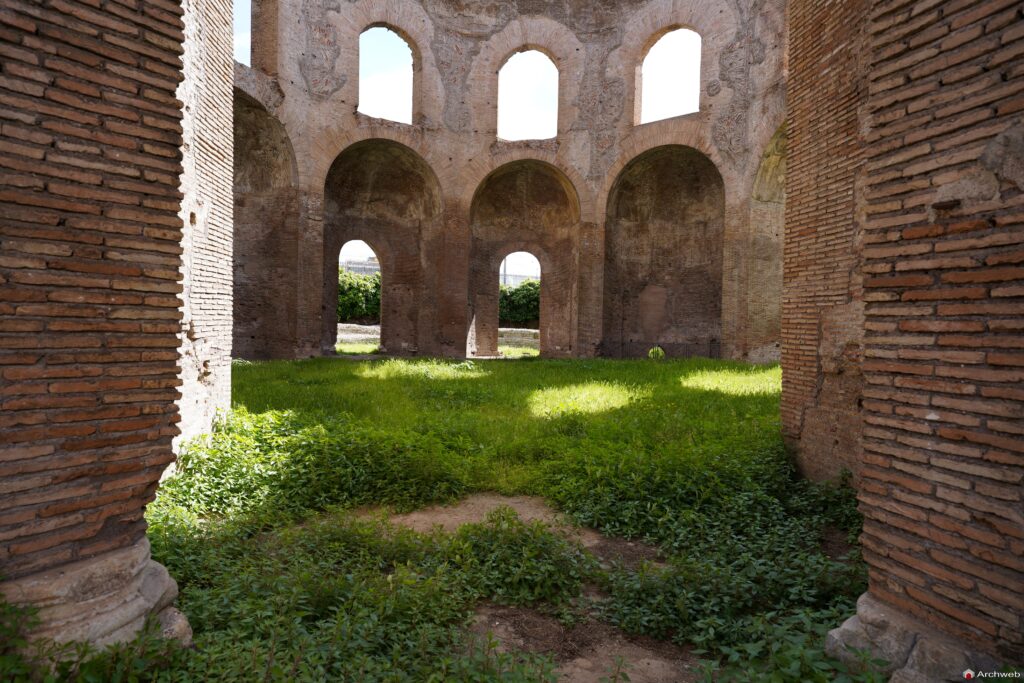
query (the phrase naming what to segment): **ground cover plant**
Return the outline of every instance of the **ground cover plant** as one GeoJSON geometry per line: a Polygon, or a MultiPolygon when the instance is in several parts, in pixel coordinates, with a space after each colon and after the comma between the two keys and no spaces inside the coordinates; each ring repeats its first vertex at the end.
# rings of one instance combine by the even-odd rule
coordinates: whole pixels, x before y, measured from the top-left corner
{"type": "Polygon", "coordinates": [[[139,680],[553,681],[553,662],[544,657],[506,653],[466,635],[466,622],[479,601],[532,606],[570,620],[584,608],[623,630],[692,645],[705,659],[708,679],[793,681],[876,680],[870,675],[853,675],[821,651],[824,629],[842,622],[864,587],[863,568],[854,545],[847,557],[829,557],[822,549],[823,534],[846,534],[853,542],[860,524],[849,487],[812,485],[798,481],[780,442],[778,416],[780,369],[701,359],[649,361],[468,361],[319,359],[299,362],[237,363],[234,369],[234,411],[211,435],[189,446],[148,512],[153,553],[180,582],[179,604],[195,629],[196,649],[178,650],[145,635],[130,649],[77,657],[82,671],[131,672],[139,660],[153,664],[139,680]],[[523,523],[507,510],[452,534],[418,534],[350,513],[371,504],[406,510],[457,499],[475,490],[541,495],[588,527],[657,544],[668,561],[660,565],[600,566],[587,552],[541,525],[523,523]],[[582,598],[584,584],[599,586],[602,598],[582,598]]]}

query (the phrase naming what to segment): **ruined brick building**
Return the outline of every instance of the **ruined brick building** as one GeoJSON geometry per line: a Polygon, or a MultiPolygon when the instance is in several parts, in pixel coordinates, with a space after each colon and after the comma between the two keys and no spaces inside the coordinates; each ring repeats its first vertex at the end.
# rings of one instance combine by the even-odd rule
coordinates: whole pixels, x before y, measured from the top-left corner
{"type": "Polygon", "coordinates": [[[334,344],[337,253],[345,240],[372,244],[384,269],[383,346],[391,353],[461,357],[496,353],[498,265],[511,251],[530,250],[542,263],[542,352],[551,356],[634,356],[659,343],[673,354],[783,361],[783,431],[807,476],[819,479],[854,471],[866,520],[863,547],[872,580],[856,617],[830,635],[830,648],[868,647],[891,661],[901,680],[932,680],[955,665],[1024,658],[1024,518],[1024,8],[1018,0],[710,0],[536,1],[254,0],[252,68],[232,63],[229,0],[0,0],[0,574],[7,599],[41,605],[44,635],[104,642],[124,637],[155,611],[172,630],[185,628],[172,606],[175,584],[149,556],[142,515],[180,435],[200,433],[229,398],[230,358],[299,358],[328,352],[334,344]],[[549,140],[510,142],[497,138],[497,72],[523,48],[543,51],[559,71],[557,136],[549,140]],[[699,112],[640,125],[640,63],[658,37],[682,26],[701,36],[699,112]],[[413,121],[403,125],[358,113],[359,35],[373,26],[388,26],[406,40],[414,55],[413,121]]]}

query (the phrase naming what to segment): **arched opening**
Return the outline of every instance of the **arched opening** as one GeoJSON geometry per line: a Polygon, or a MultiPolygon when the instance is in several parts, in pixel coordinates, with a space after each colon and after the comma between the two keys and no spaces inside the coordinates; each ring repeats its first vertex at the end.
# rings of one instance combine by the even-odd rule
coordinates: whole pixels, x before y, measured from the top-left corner
{"type": "Polygon", "coordinates": [[[637,71],[636,84],[636,97],[638,105],[636,124],[643,124],[700,111],[701,36],[690,29],[680,28],[666,32],[649,49],[637,71]]]}
{"type": "Polygon", "coordinates": [[[299,335],[296,314],[296,302],[299,238],[298,224],[299,208],[294,154],[284,126],[259,103],[239,90],[235,90],[233,115],[234,131],[234,210],[233,356],[250,359],[289,358],[295,353],[299,335]]]}
{"type": "Polygon", "coordinates": [[[365,115],[411,125],[413,119],[414,81],[414,53],[409,43],[393,30],[383,26],[375,26],[364,31],[359,37],[359,89],[358,112],[365,115]]]}
{"type": "Polygon", "coordinates": [[[540,161],[526,160],[506,164],[490,174],[478,188],[471,207],[470,306],[470,327],[467,342],[467,354],[472,357],[493,357],[498,355],[500,287],[501,265],[510,254],[527,251],[537,258],[543,272],[540,296],[539,329],[539,351],[542,356],[572,356],[574,341],[575,311],[574,307],[580,213],[577,193],[568,178],[555,167],[540,161]]]}
{"type": "Polygon", "coordinates": [[[441,216],[441,194],[436,176],[424,160],[408,147],[389,140],[375,139],[356,143],[341,153],[333,164],[326,178],[324,200],[324,285],[322,311],[323,327],[321,345],[324,353],[333,353],[337,336],[338,310],[338,264],[342,246],[356,239],[370,245],[378,261],[382,274],[380,293],[380,352],[401,355],[415,355],[420,349],[420,330],[428,330],[433,314],[428,297],[424,297],[421,249],[425,233],[435,227],[441,216]]]}
{"type": "Polygon", "coordinates": [[[500,265],[498,275],[499,289],[498,324],[499,328],[498,349],[500,356],[508,358],[528,357],[538,355],[540,346],[540,331],[543,294],[542,269],[539,259],[528,251],[516,251],[505,256],[500,265]]]}
{"type": "Polygon", "coordinates": [[[617,178],[608,201],[605,239],[604,338],[601,352],[612,357],[644,357],[653,346],[660,346],[670,356],[720,356],[725,198],[723,181],[714,163],[698,150],[672,144],[650,150],[630,162],[617,178]]]}
{"type": "Polygon", "coordinates": [[[384,274],[379,260],[371,245],[362,240],[350,240],[341,247],[338,259],[337,336],[335,350],[341,354],[367,354],[379,352],[380,347],[380,308],[384,274]]]}
{"type": "Polygon", "coordinates": [[[749,245],[743,252],[747,261],[746,320],[744,338],[745,358],[753,362],[776,362],[780,360],[783,245],[785,202],[786,136],[785,125],[775,132],[762,158],[752,191],[749,245]]]}
{"type": "Polygon", "coordinates": [[[537,50],[525,50],[512,55],[498,71],[498,104],[497,135],[499,139],[510,141],[553,138],[557,136],[558,124],[559,73],[555,64],[547,55],[537,50]]]}

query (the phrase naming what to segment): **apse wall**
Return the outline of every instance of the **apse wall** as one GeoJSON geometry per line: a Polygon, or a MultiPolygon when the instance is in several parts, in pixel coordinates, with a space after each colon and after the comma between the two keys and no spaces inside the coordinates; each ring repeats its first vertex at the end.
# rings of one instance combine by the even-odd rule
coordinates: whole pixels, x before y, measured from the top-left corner
{"type": "MultiPolygon", "coordinates": [[[[388,228],[367,228],[352,207],[332,213],[342,196],[327,179],[339,163],[351,163],[350,176],[376,178],[374,155],[344,159],[359,144],[397,144],[416,156],[437,184],[438,214],[403,227],[394,246],[380,245],[381,252],[394,252],[408,281],[391,280],[396,308],[388,324],[389,352],[452,356],[490,353],[490,303],[498,279],[487,274],[498,251],[515,241],[553,264],[545,278],[553,278],[548,354],[571,356],[638,355],[657,342],[679,355],[711,355],[769,361],[777,357],[780,293],[777,284],[782,244],[763,235],[779,227],[752,226],[761,216],[753,198],[759,167],[784,119],[784,1],[745,0],[732,3],[643,0],[598,4],[573,0],[539,10],[510,3],[365,0],[334,5],[312,0],[255,0],[253,9],[252,68],[237,66],[236,87],[255,100],[283,127],[296,159],[295,194],[287,216],[273,217],[297,242],[272,253],[238,253],[235,297],[245,300],[258,296],[242,290],[258,289],[290,311],[285,325],[263,324],[244,317],[236,342],[239,356],[265,357],[258,330],[275,339],[273,356],[298,357],[331,352],[334,320],[329,300],[336,274],[336,247],[358,233],[382,243],[388,228]],[[538,232],[543,221],[530,219],[500,238],[481,238],[474,203],[501,168],[518,161],[552,169],[579,207],[569,240],[538,232]],[[497,138],[498,71],[512,55],[527,49],[543,52],[559,70],[557,135],[550,139],[509,142],[497,138]],[[639,69],[650,47],[665,33],[684,26],[701,35],[699,111],[638,126],[639,69]],[[378,26],[390,28],[407,42],[413,55],[413,123],[398,123],[359,114],[359,36],[365,29],[378,26]],[[608,206],[626,207],[633,163],[657,148],[691,149],[702,170],[677,189],[692,201],[673,204],[684,213],[710,201],[708,215],[639,221],[650,236],[630,241],[627,216],[610,214],[608,206]],[[608,324],[610,306],[643,309],[645,318],[630,320],[627,332],[608,324]],[[636,295],[629,302],[607,296],[612,283],[629,282],[636,295]],[[627,255],[643,249],[657,257],[643,265],[627,255]],[[711,200],[706,177],[718,183],[711,200]],[[751,300],[751,290],[775,297],[751,300]]],[[[524,175],[523,217],[543,200],[524,175]]],[[[247,223],[237,222],[236,241],[247,241],[247,223]]],[[[258,242],[266,226],[251,225],[258,242]]]]}

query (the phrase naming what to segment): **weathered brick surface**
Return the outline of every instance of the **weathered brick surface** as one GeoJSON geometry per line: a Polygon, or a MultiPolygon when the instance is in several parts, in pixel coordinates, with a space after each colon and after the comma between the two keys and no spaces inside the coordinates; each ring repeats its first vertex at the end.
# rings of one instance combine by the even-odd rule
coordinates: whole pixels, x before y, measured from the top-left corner
{"type": "MultiPolygon", "coordinates": [[[[181,359],[182,398],[180,402],[182,441],[208,430],[218,410],[223,411],[230,407],[230,366],[232,335],[232,296],[233,196],[231,168],[233,161],[232,109],[233,55],[232,3],[228,0],[184,0],[185,39],[183,61],[184,79],[177,92],[184,106],[182,200],[180,215],[184,230],[181,247],[185,256],[183,265],[184,309],[181,359]]],[[[143,122],[151,116],[143,111],[143,122]]]]}
{"type": "Polygon", "coordinates": [[[861,508],[866,518],[863,542],[870,571],[870,593],[901,613],[932,625],[962,643],[1015,662],[1024,658],[1024,586],[1022,493],[1024,481],[1024,341],[1024,271],[1021,245],[1024,241],[1024,126],[1018,101],[1024,89],[1024,10],[1017,1],[967,0],[939,3],[888,0],[863,3],[797,2],[790,4],[790,113],[783,339],[783,425],[805,471],[816,477],[858,464],[861,508]],[[816,435],[831,419],[836,437],[848,439],[840,453],[816,435]],[[834,372],[850,380],[840,404],[828,390],[834,372]],[[844,362],[834,364],[822,345],[844,354],[844,362]],[[862,45],[865,60],[853,60],[857,45],[862,45]]]}
{"type": "MultiPolygon", "coordinates": [[[[236,116],[236,354],[246,357],[303,357],[333,350],[337,252],[345,238],[368,240],[383,263],[382,332],[388,352],[457,356],[492,353],[496,323],[497,252],[520,248],[549,263],[542,276],[542,354],[559,356],[642,355],[659,343],[675,355],[697,354],[770,361],[779,355],[784,144],[784,1],[743,0],[730,6],[714,0],[528,3],[354,2],[338,5],[297,0],[258,0],[253,3],[253,68],[238,68],[236,116]],[[497,74],[510,55],[533,47],[547,52],[560,72],[556,139],[512,142],[497,139],[497,74]],[[637,71],[653,42],[680,25],[702,35],[700,112],[637,126],[637,71]],[[406,38],[414,55],[413,123],[408,126],[359,114],[359,33],[382,24],[406,38]],[[402,206],[366,191],[373,201],[352,203],[331,173],[364,154],[366,178],[395,183],[372,159],[395,155],[395,175],[412,159],[426,171],[406,175],[411,188],[425,175],[436,183],[437,207],[424,207],[421,193],[402,206]],[[553,171],[561,187],[533,183],[537,192],[521,195],[514,217],[485,226],[475,219],[480,199],[497,177],[527,161],[553,171]],[[576,223],[542,231],[555,194],[570,197],[576,223]],[[655,158],[660,171],[642,175],[655,158]]],[[[522,172],[523,187],[540,176],[522,172]]]]}
{"type": "Polygon", "coordinates": [[[864,376],[878,400],[865,401],[864,482],[879,494],[862,496],[872,587],[881,597],[892,596],[913,613],[953,635],[1017,660],[1024,657],[1024,636],[1020,607],[1024,598],[1022,487],[1024,480],[1024,397],[1020,392],[1024,362],[1024,268],[1020,268],[1024,229],[1024,126],[1018,101],[1024,89],[1024,10],[1019,2],[964,0],[942,3],[889,2],[874,2],[869,23],[871,59],[867,123],[868,130],[864,259],[865,287],[879,298],[865,301],[864,376]]]}
{"type": "Polygon", "coordinates": [[[143,507],[152,498],[162,469],[172,460],[171,440],[178,432],[177,356],[181,283],[181,220],[178,216],[181,130],[181,115],[175,97],[181,63],[182,11],[171,3],[142,0],[133,3],[74,0],[5,0],[0,13],[0,376],[0,572],[6,580],[137,543],[144,534],[143,507]]]}
{"type": "Polygon", "coordinates": [[[790,72],[796,75],[788,85],[787,150],[783,303],[782,307],[783,427],[787,442],[797,451],[802,472],[815,479],[833,477],[844,469],[857,473],[862,419],[860,414],[863,301],[860,272],[861,222],[857,180],[863,172],[864,152],[858,110],[868,91],[863,75],[864,30],[869,0],[844,2],[796,0],[788,8],[790,72]]]}

